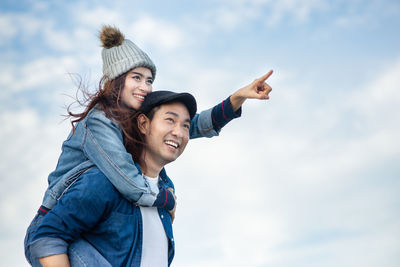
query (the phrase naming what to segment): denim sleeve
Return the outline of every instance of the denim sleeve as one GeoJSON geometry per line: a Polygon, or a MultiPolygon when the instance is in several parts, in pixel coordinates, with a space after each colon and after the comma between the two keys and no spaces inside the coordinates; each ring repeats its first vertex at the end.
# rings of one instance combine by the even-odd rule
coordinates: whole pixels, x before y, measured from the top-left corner
{"type": "Polygon", "coordinates": [[[234,112],[230,100],[230,96],[227,99],[213,107],[200,113],[195,115],[191,122],[190,134],[190,138],[193,139],[200,137],[208,137],[208,138],[219,135],[219,133],[224,126],[232,120],[241,116],[241,107],[238,111],[234,112]]]}
{"type": "Polygon", "coordinates": [[[118,203],[118,194],[106,177],[96,169],[92,169],[87,173],[83,174],[69,189],[59,201],[56,206],[45,215],[42,222],[32,238],[32,242],[28,245],[33,258],[39,258],[59,254],[67,253],[69,243],[77,239],[81,233],[88,231],[97,224],[105,216],[107,216],[118,203]]]}
{"type": "Polygon", "coordinates": [[[218,136],[218,132],[214,130],[211,115],[212,109],[202,111],[200,114],[196,114],[192,120],[191,119],[190,134],[190,139],[193,139],[201,137],[207,137],[209,138],[214,136],[218,136]]]}
{"type": "Polygon", "coordinates": [[[83,143],[83,150],[87,156],[100,170],[126,199],[139,205],[144,206],[152,206],[157,198],[154,192],[151,192],[150,188],[135,165],[131,155],[126,150],[124,146],[122,132],[119,125],[106,118],[103,112],[98,110],[92,110],[88,115],[86,121],[86,137],[83,143]]]}
{"type": "Polygon", "coordinates": [[[33,243],[29,245],[29,248],[31,252],[32,257],[35,258],[40,258],[49,256],[54,255],[63,254],[67,254],[68,252],[68,243],[65,241],[59,238],[49,237],[44,237],[34,241],[33,243]]]}

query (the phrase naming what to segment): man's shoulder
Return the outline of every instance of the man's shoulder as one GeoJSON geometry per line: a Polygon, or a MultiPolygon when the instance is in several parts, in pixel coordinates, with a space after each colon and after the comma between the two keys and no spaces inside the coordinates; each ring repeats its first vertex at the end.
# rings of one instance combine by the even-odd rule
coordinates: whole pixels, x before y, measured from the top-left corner
{"type": "Polygon", "coordinates": [[[79,177],[77,181],[77,186],[84,188],[85,188],[85,191],[90,192],[96,192],[97,194],[101,194],[105,196],[109,196],[110,197],[115,196],[118,194],[115,188],[114,187],[105,175],[95,166],[93,166],[79,177]]]}

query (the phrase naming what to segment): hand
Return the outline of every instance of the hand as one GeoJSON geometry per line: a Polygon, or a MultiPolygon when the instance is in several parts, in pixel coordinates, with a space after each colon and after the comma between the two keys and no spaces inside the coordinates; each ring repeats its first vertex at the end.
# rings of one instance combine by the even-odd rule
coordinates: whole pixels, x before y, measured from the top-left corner
{"type": "Polygon", "coordinates": [[[39,257],[39,261],[43,267],[69,267],[70,265],[69,259],[67,254],[55,254],[57,255],[52,255],[40,258],[39,257]]]}
{"type": "Polygon", "coordinates": [[[257,79],[256,79],[250,84],[240,89],[233,94],[230,98],[231,103],[234,111],[237,111],[242,105],[246,99],[258,99],[262,100],[265,99],[269,99],[269,94],[272,90],[272,89],[265,81],[272,75],[273,71],[274,70],[270,70],[270,71],[261,77],[257,79]]]}
{"type": "Polygon", "coordinates": [[[177,198],[175,194],[174,195],[174,191],[173,188],[167,188],[167,190],[169,190],[171,192],[173,196],[175,201],[175,205],[173,209],[168,211],[170,213],[171,217],[171,221],[173,224],[173,222],[175,218],[175,214],[177,203],[177,198]]]}

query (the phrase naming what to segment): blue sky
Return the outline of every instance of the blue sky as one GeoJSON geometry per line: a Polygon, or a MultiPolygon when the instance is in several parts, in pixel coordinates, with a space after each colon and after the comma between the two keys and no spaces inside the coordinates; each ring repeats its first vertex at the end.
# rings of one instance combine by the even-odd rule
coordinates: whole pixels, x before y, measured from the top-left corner
{"type": "Polygon", "coordinates": [[[196,96],[200,110],[209,108],[270,69],[275,70],[268,83],[274,88],[268,102],[248,101],[244,104],[242,118],[231,122],[217,138],[192,140],[181,158],[167,167],[168,174],[174,180],[179,201],[174,229],[177,249],[173,266],[308,266],[400,266],[400,214],[399,210],[400,170],[400,90],[400,5],[399,1],[236,0],[194,2],[170,1],[50,1],[2,1],[0,5],[0,120],[1,170],[0,205],[0,257],[2,266],[26,266],[22,247],[24,232],[41,201],[46,185],[47,176],[55,167],[62,143],[71,128],[62,116],[77,88],[68,73],[78,73],[93,89],[101,75],[101,49],[96,35],[102,24],[116,25],[133,41],[149,54],[159,69],[153,88],[190,92],[196,96]]]}

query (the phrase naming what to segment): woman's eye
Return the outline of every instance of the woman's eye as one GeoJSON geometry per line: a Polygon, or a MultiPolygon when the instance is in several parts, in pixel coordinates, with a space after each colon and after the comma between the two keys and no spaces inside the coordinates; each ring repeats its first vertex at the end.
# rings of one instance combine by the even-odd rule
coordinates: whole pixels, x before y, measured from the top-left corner
{"type": "Polygon", "coordinates": [[[134,78],[135,80],[140,81],[140,76],[133,76],[133,80],[134,78]]]}
{"type": "Polygon", "coordinates": [[[175,121],[171,118],[166,118],[166,120],[170,122],[174,122],[175,121]]]}
{"type": "Polygon", "coordinates": [[[147,84],[151,84],[149,85],[153,84],[153,80],[152,79],[148,79],[150,80],[147,80],[147,84]]]}

